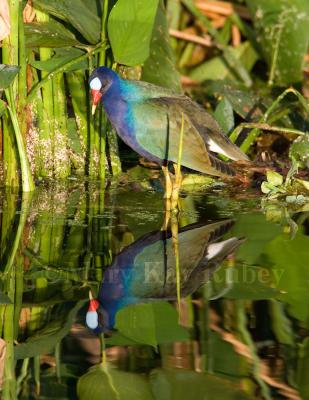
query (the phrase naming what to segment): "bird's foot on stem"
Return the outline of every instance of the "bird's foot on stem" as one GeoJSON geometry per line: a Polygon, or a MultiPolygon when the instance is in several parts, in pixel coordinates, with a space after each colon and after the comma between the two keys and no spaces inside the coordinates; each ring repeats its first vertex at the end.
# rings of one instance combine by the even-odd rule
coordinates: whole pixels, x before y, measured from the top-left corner
{"type": "Polygon", "coordinates": [[[162,170],[165,178],[165,190],[164,197],[166,200],[170,200],[172,195],[173,188],[173,184],[168,168],[168,166],[162,166],[162,170]]]}
{"type": "Polygon", "coordinates": [[[175,178],[172,189],[171,202],[171,209],[179,211],[180,207],[179,200],[179,192],[181,188],[182,180],[182,176],[180,168],[178,168],[177,164],[174,164],[175,176],[175,178]]]}

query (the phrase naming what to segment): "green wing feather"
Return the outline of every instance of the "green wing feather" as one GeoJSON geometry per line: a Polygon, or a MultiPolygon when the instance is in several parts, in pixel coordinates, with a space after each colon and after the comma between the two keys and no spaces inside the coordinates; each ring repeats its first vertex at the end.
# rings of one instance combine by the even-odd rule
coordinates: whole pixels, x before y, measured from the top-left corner
{"type": "MultiPolygon", "coordinates": [[[[145,111],[155,117],[163,116],[170,113],[170,118],[175,124],[176,118],[178,121],[178,129],[181,122],[181,112],[185,114],[189,123],[194,126],[196,130],[206,144],[208,150],[223,154],[234,160],[248,160],[248,157],[234,144],[228,139],[215,119],[205,110],[187,96],[174,93],[168,89],[144,82],[131,81],[127,81],[127,86],[132,86],[132,90],[127,92],[133,94],[133,98],[128,99],[135,103],[144,103],[145,111]]],[[[142,120],[147,117],[141,110],[142,120]]],[[[140,115],[140,105],[138,105],[136,111],[140,115]]]]}
{"type": "MultiPolygon", "coordinates": [[[[181,102],[175,101],[169,97],[159,97],[137,102],[131,103],[131,108],[133,115],[137,142],[148,152],[161,159],[170,161],[176,163],[178,159],[182,118],[182,113],[184,117],[184,126],[183,149],[181,164],[186,167],[204,173],[217,176],[233,175],[227,165],[219,160],[210,155],[205,139],[191,119],[191,115],[183,108],[181,102]]],[[[185,96],[179,96],[186,98],[185,96]]]]}

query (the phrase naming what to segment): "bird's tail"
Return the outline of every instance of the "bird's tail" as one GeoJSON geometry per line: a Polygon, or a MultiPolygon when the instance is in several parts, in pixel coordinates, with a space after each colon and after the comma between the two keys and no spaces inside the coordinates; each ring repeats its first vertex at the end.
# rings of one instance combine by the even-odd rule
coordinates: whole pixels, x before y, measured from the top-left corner
{"type": "Polygon", "coordinates": [[[210,154],[209,153],[209,157],[212,167],[214,168],[218,174],[217,175],[225,177],[232,177],[236,176],[236,172],[229,164],[225,162],[220,160],[214,156],[210,154]]]}

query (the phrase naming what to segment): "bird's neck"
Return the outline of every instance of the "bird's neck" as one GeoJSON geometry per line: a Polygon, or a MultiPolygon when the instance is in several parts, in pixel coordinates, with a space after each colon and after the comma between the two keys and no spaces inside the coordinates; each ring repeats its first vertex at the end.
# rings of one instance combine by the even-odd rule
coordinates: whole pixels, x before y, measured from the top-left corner
{"type": "Polygon", "coordinates": [[[130,116],[131,115],[129,102],[127,100],[125,82],[119,79],[113,83],[110,87],[102,97],[101,101],[109,119],[114,127],[118,132],[121,136],[121,132],[126,131],[131,131],[131,124],[132,122],[130,116]]]}

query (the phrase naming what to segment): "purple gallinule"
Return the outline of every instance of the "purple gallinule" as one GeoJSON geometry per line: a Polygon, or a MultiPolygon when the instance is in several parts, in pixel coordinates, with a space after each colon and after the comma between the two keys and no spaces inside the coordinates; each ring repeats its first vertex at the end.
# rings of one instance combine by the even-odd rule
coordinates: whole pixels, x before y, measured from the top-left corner
{"type": "MultiPolygon", "coordinates": [[[[226,177],[235,175],[234,170],[226,163],[216,157],[214,153],[219,153],[233,160],[248,160],[247,156],[234,144],[226,136],[214,118],[201,107],[187,96],[176,94],[168,89],[140,81],[131,81],[122,79],[112,70],[106,67],[99,67],[92,73],[89,81],[93,100],[93,114],[100,99],[111,123],[125,143],[142,156],[162,166],[166,181],[166,198],[172,197],[173,187],[167,164],[170,162],[176,164],[178,160],[181,133],[183,124],[183,148],[181,160],[181,165],[199,172],[216,176],[226,177]]],[[[177,196],[181,180],[181,176],[175,177],[177,196]]]]}
{"type": "MultiPolygon", "coordinates": [[[[174,249],[174,242],[171,230],[148,233],[130,245],[126,247],[115,257],[113,262],[106,270],[99,290],[98,299],[90,298],[89,306],[86,318],[86,323],[88,327],[96,332],[108,331],[114,328],[116,313],[127,306],[140,303],[163,300],[177,300],[176,260],[174,249]]],[[[179,256],[181,264],[180,273],[180,297],[187,297],[210,279],[215,271],[226,257],[233,252],[242,244],[244,240],[233,237],[223,241],[221,237],[228,232],[233,225],[233,220],[224,220],[210,224],[196,223],[180,228],[178,236],[179,256]]]]}

